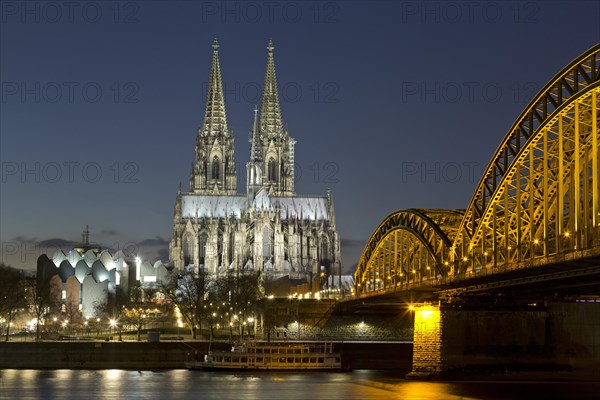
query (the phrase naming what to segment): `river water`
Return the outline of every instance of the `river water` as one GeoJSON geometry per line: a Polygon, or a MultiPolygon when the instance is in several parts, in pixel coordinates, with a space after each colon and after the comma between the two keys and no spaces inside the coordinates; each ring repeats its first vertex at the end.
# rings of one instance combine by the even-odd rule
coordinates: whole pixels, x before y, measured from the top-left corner
{"type": "Polygon", "coordinates": [[[0,370],[0,400],[56,399],[108,399],[112,400],[131,399],[189,399],[198,400],[217,399],[221,400],[238,399],[283,399],[287,400],[300,399],[400,399],[404,400],[421,399],[452,400],[457,399],[545,399],[599,399],[600,382],[424,382],[403,380],[403,373],[391,371],[356,371],[340,373],[288,372],[231,373],[178,370],[154,371],[105,370],[0,370]]]}

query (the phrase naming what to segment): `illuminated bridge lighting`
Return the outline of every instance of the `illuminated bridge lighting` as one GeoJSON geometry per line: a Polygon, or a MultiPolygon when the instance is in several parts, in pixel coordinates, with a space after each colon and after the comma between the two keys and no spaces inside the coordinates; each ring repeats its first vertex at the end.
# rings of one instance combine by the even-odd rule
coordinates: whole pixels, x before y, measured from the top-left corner
{"type": "MultiPolygon", "coordinates": [[[[600,97],[600,45],[596,45],[572,61],[543,88],[517,118],[494,154],[465,210],[411,209],[396,211],[384,219],[371,236],[361,255],[354,276],[358,297],[405,290],[410,287],[449,282],[531,266],[548,265],[553,260],[600,254],[599,218],[600,212],[599,127],[600,97]],[[379,280],[379,275],[392,278],[379,280]]],[[[419,313],[421,319],[428,314],[419,313]]]]}

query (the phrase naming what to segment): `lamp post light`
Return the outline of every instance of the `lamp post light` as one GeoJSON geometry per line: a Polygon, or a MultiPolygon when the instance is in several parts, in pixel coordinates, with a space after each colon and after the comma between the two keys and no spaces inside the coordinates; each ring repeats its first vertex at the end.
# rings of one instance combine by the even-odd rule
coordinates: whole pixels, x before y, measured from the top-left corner
{"type": "Polygon", "coordinates": [[[112,341],[113,332],[116,325],[116,320],[112,319],[111,318],[109,322],[110,324],[110,329],[111,339],[112,341]]]}
{"type": "Polygon", "coordinates": [[[254,333],[255,331],[254,326],[255,328],[254,321],[254,317],[249,317],[248,320],[249,326],[248,330],[250,335],[250,330],[251,328],[254,333]]]}

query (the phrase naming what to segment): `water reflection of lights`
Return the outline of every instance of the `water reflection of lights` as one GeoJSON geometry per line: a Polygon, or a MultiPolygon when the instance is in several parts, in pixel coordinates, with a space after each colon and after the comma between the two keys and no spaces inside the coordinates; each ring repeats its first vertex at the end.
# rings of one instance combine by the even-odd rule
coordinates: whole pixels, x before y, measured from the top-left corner
{"type": "Polygon", "coordinates": [[[124,372],[123,370],[113,369],[109,370],[106,370],[104,376],[108,381],[113,382],[117,380],[123,376],[124,372]]]}
{"type": "Polygon", "coordinates": [[[56,377],[58,380],[62,380],[66,381],[71,379],[73,375],[73,370],[69,369],[62,369],[56,371],[56,377]]]}
{"type": "Polygon", "coordinates": [[[100,372],[102,381],[101,385],[116,399],[120,398],[121,392],[122,390],[126,392],[129,389],[123,384],[129,380],[125,378],[126,371],[115,369],[111,369],[109,370],[105,370],[100,372]]]}
{"type": "Polygon", "coordinates": [[[458,395],[452,394],[456,389],[455,385],[447,383],[427,382],[404,382],[400,385],[396,385],[394,392],[398,399],[439,399],[452,400],[456,399],[467,400],[474,400],[477,398],[470,397],[466,397],[462,394],[458,395]]]}

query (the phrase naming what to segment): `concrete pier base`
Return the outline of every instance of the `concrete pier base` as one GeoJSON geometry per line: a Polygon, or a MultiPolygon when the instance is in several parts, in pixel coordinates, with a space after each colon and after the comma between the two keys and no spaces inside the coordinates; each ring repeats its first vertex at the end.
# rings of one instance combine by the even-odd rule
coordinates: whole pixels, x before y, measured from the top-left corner
{"type": "Polygon", "coordinates": [[[414,313],[413,360],[411,373],[406,377],[413,379],[431,379],[441,374],[447,369],[443,358],[444,353],[442,344],[443,336],[443,328],[442,313],[439,306],[418,306],[413,309],[414,313]]]}
{"type": "Polygon", "coordinates": [[[430,379],[476,375],[480,373],[490,373],[520,371],[571,371],[576,370],[597,371],[600,380],[600,303],[550,303],[532,310],[514,309],[484,310],[431,306],[415,307],[412,372],[407,377],[415,379],[430,379]]]}

